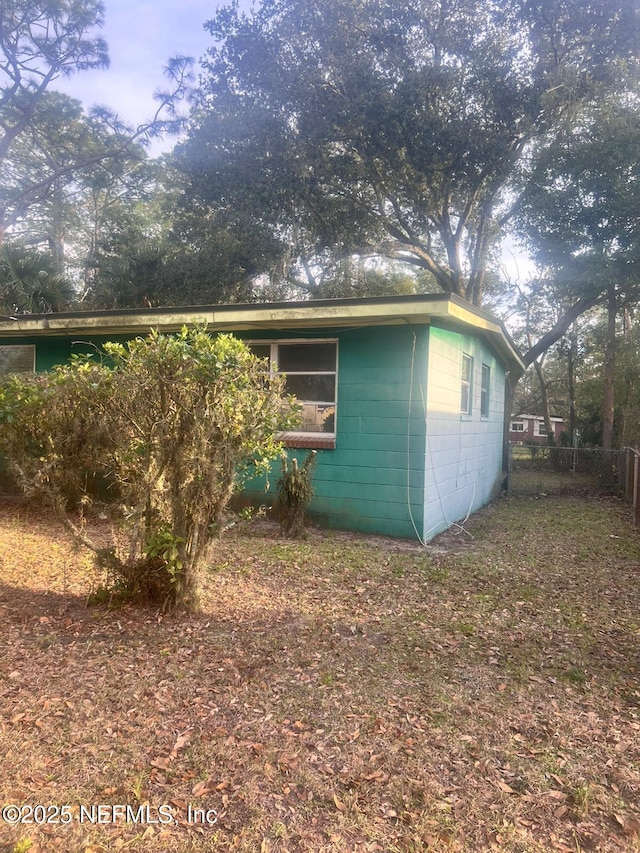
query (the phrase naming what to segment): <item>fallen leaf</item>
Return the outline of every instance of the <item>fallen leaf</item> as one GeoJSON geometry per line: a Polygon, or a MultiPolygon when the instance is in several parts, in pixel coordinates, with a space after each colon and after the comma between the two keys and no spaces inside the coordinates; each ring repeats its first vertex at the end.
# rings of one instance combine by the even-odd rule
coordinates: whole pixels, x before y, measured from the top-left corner
{"type": "Polygon", "coordinates": [[[625,822],[625,831],[630,835],[640,836],[640,820],[633,817],[629,817],[625,822]]]}
{"type": "Polygon", "coordinates": [[[344,803],[334,794],[333,796],[333,800],[337,809],[341,812],[344,812],[346,808],[344,803]]]}
{"type": "Polygon", "coordinates": [[[192,795],[196,797],[202,796],[212,790],[209,786],[209,780],[205,780],[197,783],[193,786],[192,791],[192,795]]]}
{"type": "Polygon", "coordinates": [[[506,783],[500,780],[497,780],[496,783],[499,788],[504,792],[510,794],[517,794],[517,791],[510,786],[506,783]]]}
{"type": "Polygon", "coordinates": [[[561,791],[552,790],[547,792],[547,796],[552,799],[554,799],[558,801],[562,801],[566,800],[566,794],[561,791]]]}
{"type": "Polygon", "coordinates": [[[382,771],[375,771],[375,772],[363,776],[362,778],[367,781],[371,781],[380,782],[384,781],[389,777],[382,771]]]}
{"type": "Polygon", "coordinates": [[[174,745],[172,751],[175,754],[186,746],[190,743],[191,736],[191,732],[186,732],[178,737],[174,745]]]}

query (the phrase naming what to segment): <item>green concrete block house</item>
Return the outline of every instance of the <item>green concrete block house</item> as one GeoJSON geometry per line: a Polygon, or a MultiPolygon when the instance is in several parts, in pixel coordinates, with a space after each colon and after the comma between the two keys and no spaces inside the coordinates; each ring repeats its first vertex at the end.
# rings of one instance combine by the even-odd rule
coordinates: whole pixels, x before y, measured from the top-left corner
{"type": "MultiPolygon", "coordinates": [[[[155,328],[168,333],[194,323],[206,323],[210,332],[232,332],[247,342],[259,356],[269,357],[272,369],[286,373],[288,388],[303,403],[304,417],[299,431],[283,436],[288,447],[302,458],[311,447],[319,450],[311,513],[323,526],[426,540],[483,506],[499,491],[502,480],[505,384],[510,373],[522,370],[522,360],[501,323],[458,297],[430,295],[165,309],[123,310],[0,317],[0,372],[47,369],[108,340],[126,340],[155,328]]],[[[263,483],[252,482],[245,491],[246,497],[261,503],[270,502],[263,483]]]]}

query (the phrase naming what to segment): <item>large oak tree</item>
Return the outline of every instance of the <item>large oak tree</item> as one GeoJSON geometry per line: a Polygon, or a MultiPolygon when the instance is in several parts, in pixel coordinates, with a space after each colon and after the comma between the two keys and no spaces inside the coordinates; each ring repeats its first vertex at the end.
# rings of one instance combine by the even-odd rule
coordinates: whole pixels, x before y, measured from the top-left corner
{"type": "Polygon", "coordinates": [[[610,98],[581,113],[579,121],[559,134],[552,146],[541,154],[530,176],[528,187],[517,214],[521,232],[528,235],[530,249],[541,263],[552,268],[551,291],[557,303],[591,299],[601,301],[606,309],[606,346],[604,352],[604,377],[602,445],[611,449],[614,439],[614,394],[619,315],[627,316],[640,300],[640,114],[634,97],[623,96],[610,98]]]}
{"type": "Polygon", "coordinates": [[[574,112],[606,88],[626,86],[635,68],[638,40],[637,0],[414,0],[400,4],[392,0],[266,0],[251,13],[241,12],[236,4],[221,9],[207,26],[216,43],[209,51],[189,138],[178,151],[178,162],[189,178],[188,193],[218,215],[268,226],[301,257],[319,256],[324,250],[386,256],[428,271],[440,289],[481,304],[492,248],[509,217],[530,167],[530,157],[541,155],[574,112]]]}

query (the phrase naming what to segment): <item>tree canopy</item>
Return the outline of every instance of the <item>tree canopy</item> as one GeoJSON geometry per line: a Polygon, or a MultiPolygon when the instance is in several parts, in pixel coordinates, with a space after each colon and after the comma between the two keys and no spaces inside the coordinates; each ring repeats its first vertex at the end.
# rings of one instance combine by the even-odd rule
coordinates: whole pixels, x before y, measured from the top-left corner
{"type": "Polygon", "coordinates": [[[60,275],[51,255],[16,244],[5,243],[0,246],[0,311],[8,314],[19,313],[46,313],[64,310],[71,306],[75,298],[75,293],[70,282],[60,275]]]}
{"type": "Polygon", "coordinates": [[[617,314],[636,305],[640,296],[638,266],[640,258],[638,182],[640,178],[640,117],[634,97],[627,93],[617,94],[581,111],[578,121],[560,132],[552,145],[539,158],[532,172],[516,218],[528,240],[530,250],[541,263],[552,271],[548,288],[556,304],[601,301],[607,308],[607,345],[605,351],[602,445],[611,448],[614,438],[614,386],[616,382],[616,352],[618,344],[617,314]]]}
{"type": "Polygon", "coordinates": [[[125,125],[117,114],[106,108],[94,108],[85,115],[78,102],[54,91],[55,80],[77,72],[109,65],[106,41],[97,34],[104,23],[104,5],[96,0],[5,0],[0,5],[0,216],[0,229],[4,230],[21,222],[35,206],[47,204],[85,171],[102,164],[144,156],[143,146],[155,135],[180,127],[181,120],[175,111],[190,81],[191,60],[185,57],[170,59],[166,71],[170,83],[169,90],[156,93],[157,110],[151,118],[135,127],[125,125]]]}
{"type": "Polygon", "coordinates": [[[108,66],[109,62],[106,42],[94,32],[104,24],[104,4],[98,0],[55,0],[49,3],[38,0],[4,0],[0,6],[0,160],[6,157],[12,144],[31,124],[43,96],[57,78],[79,71],[108,66]]]}
{"type": "Polygon", "coordinates": [[[404,5],[388,0],[267,0],[250,13],[241,12],[236,3],[221,9],[207,25],[216,43],[208,52],[189,138],[177,149],[177,162],[188,177],[187,194],[215,213],[267,226],[301,258],[314,258],[330,247],[339,254],[377,255],[400,260],[429,272],[440,289],[481,304],[492,248],[509,215],[532,157],[542,155],[568,117],[606,88],[625,86],[635,69],[638,41],[636,1],[534,0],[414,0],[404,5]]]}
{"type": "Polygon", "coordinates": [[[356,0],[263,0],[244,12],[236,2],[221,8],[206,25],[213,41],[205,59],[186,135],[171,157],[152,162],[144,146],[153,135],[176,125],[175,107],[189,86],[190,61],[180,57],[169,63],[170,89],[158,95],[157,115],[137,127],[127,127],[107,108],[85,113],[77,102],[52,90],[57,78],[108,63],[106,46],[99,33],[105,11],[97,0],[8,1],[0,7],[0,226],[7,228],[23,268],[3,264],[5,308],[62,305],[54,290],[41,288],[48,265],[28,252],[46,246],[53,255],[48,286],[70,275],[86,307],[101,308],[314,297],[441,291],[501,309],[510,285],[499,277],[498,256],[501,236],[520,236],[544,271],[529,290],[528,310],[541,298],[554,308],[528,325],[526,363],[534,363],[592,305],[607,304],[612,342],[617,313],[638,301],[638,106],[639,12],[637,0],[356,0]],[[27,275],[35,259],[43,272],[38,281],[27,275]]]}

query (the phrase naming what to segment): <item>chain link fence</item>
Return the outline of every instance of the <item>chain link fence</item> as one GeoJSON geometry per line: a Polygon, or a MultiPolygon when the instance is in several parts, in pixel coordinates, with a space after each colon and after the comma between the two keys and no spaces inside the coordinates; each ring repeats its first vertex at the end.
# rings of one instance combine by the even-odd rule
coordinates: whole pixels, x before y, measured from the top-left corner
{"type": "Polygon", "coordinates": [[[621,470],[621,482],[620,493],[631,506],[633,515],[633,523],[637,526],[640,519],[640,451],[636,448],[631,448],[627,447],[622,450],[623,458],[621,470]]]}
{"type": "Polygon", "coordinates": [[[605,450],[601,448],[572,448],[510,444],[507,490],[514,495],[532,495],[571,494],[584,496],[588,494],[613,494],[622,498],[631,506],[633,523],[637,525],[640,520],[640,450],[627,447],[620,450],[605,450]]]}
{"type": "Polygon", "coordinates": [[[511,444],[510,449],[510,460],[508,486],[511,493],[520,495],[551,494],[619,493],[624,483],[625,459],[624,451],[595,448],[573,448],[511,444]]]}

